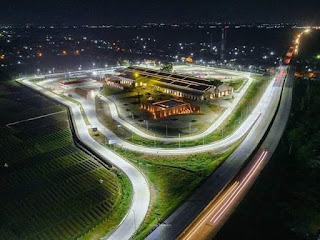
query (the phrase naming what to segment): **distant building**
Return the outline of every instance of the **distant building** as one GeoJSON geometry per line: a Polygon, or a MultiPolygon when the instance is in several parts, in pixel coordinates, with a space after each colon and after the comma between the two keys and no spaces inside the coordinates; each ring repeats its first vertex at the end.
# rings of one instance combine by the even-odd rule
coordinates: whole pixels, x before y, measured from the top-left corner
{"type": "Polygon", "coordinates": [[[175,96],[180,97],[186,98],[194,100],[207,100],[221,97],[231,95],[233,92],[233,87],[223,84],[219,81],[215,81],[207,80],[191,76],[173,73],[166,73],[154,70],[138,67],[128,67],[128,68],[121,70],[120,76],[126,76],[126,78],[135,78],[135,86],[148,86],[146,85],[154,86],[158,90],[175,96]]]}
{"type": "Polygon", "coordinates": [[[184,102],[183,100],[171,99],[172,100],[168,100],[152,103],[153,104],[143,103],[141,105],[141,109],[145,110],[153,114],[154,119],[167,117],[173,115],[189,114],[196,113],[200,113],[200,108],[189,103],[184,102]]]}
{"type": "Polygon", "coordinates": [[[106,76],[105,80],[105,84],[108,86],[119,89],[123,90],[125,86],[132,87],[134,86],[135,82],[136,81],[132,79],[119,76],[106,76]]]}
{"type": "Polygon", "coordinates": [[[89,94],[94,92],[94,91],[98,89],[96,88],[80,87],[76,87],[74,90],[74,91],[77,95],[81,96],[86,99],[87,99],[87,98],[89,94]]]}
{"type": "Polygon", "coordinates": [[[295,72],[295,77],[299,78],[303,78],[316,79],[316,80],[320,79],[320,71],[310,71],[308,72],[295,72]]]}

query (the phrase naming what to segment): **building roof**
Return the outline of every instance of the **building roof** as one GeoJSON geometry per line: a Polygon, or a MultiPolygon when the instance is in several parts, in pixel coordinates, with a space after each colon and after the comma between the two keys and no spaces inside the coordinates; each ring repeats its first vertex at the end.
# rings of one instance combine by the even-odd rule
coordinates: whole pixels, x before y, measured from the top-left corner
{"type": "Polygon", "coordinates": [[[191,76],[173,73],[166,73],[150,69],[138,67],[132,67],[132,66],[123,70],[124,74],[129,73],[137,73],[141,76],[146,77],[152,77],[152,84],[161,87],[183,92],[188,94],[200,96],[210,89],[216,89],[219,85],[216,81],[212,81],[191,76]]]}
{"type": "Polygon", "coordinates": [[[232,87],[225,84],[222,84],[218,86],[217,89],[219,92],[230,90],[232,90],[232,87]]]}
{"type": "Polygon", "coordinates": [[[184,102],[179,100],[173,99],[169,99],[171,100],[166,100],[159,102],[153,103],[154,106],[160,107],[164,109],[167,109],[183,105],[188,104],[184,102]]]}

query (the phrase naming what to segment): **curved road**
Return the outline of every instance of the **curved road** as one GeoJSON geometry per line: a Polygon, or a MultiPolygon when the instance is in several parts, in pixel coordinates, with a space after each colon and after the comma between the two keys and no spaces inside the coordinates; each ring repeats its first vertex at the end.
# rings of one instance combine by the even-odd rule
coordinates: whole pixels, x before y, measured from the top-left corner
{"type": "MultiPolygon", "coordinates": [[[[271,102],[264,116],[252,129],[236,150],[229,156],[217,170],[212,173],[204,183],[200,185],[190,197],[181,205],[161,224],[146,238],[147,240],[170,239],[176,239],[179,235],[201,212],[210,202],[213,199],[219,194],[219,192],[225,188],[239,170],[243,164],[250,156],[259,143],[271,123],[279,102],[282,90],[283,76],[277,79],[273,86],[273,96],[275,100],[271,102]]],[[[200,237],[196,238],[195,239],[201,239],[200,237]]]]}
{"type": "MultiPolygon", "coordinates": [[[[79,105],[69,101],[29,81],[29,79],[19,79],[20,82],[29,87],[69,107],[73,121],[75,129],[79,139],[89,148],[96,152],[100,157],[121,169],[129,178],[133,187],[133,196],[131,208],[121,223],[115,231],[107,239],[129,239],[141,224],[147,212],[150,202],[150,192],[147,181],[143,174],[131,164],[111,151],[101,145],[92,139],[88,132],[88,127],[85,123],[79,105]]],[[[135,151],[146,153],[162,155],[172,155],[189,154],[198,152],[209,151],[224,149],[242,138],[249,133],[266,118],[272,114],[270,107],[278,102],[278,92],[274,87],[276,80],[275,78],[269,85],[260,101],[250,115],[236,131],[225,139],[205,145],[186,148],[176,149],[153,148],[135,145],[127,142],[119,138],[111,131],[100,123],[96,116],[96,111],[93,97],[87,101],[81,100],[82,106],[92,127],[97,127],[100,132],[108,138],[112,140],[116,140],[120,146],[135,151]]]]}
{"type": "Polygon", "coordinates": [[[205,131],[201,133],[196,135],[178,138],[172,138],[158,137],[147,133],[137,128],[120,117],[118,111],[117,107],[110,97],[108,98],[100,94],[97,95],[100,99],[104,101],[109,107],[112,119],[116,121],[132,132],[142,137],[147,139],[165,142],[175,142],[193,140],[200,139],[210,134],[220,126],[227,118],[232,112],[238,104],[241,99],[246,92],[253,80],[250,75],[246,75],[248,80],[239,93],[237,93],[238,96],[236,98],[217,120],[212,123],[205,131]]]}
{"type": "Polygon", "coordinates": [[[255,108],[247,118],[237,130],[233,133],[227,137],[221,140],[204,145],[200,145],[192,147],[178,148],[177,149],[150,147],[140,145],[136,145],[126,141],[120,138],[105,126],[97,120],[97,115],[94,101],[94,96],[89,97],[88,100],[83,99],[79,97],[77,99],[81,104],[92,127],[97,127],[100,132],[104,135],[110,140],[114,140],[121,147],[134,151],[151,154],[160,155],[173,155],[190,154],[208,151],[219,151],[225,149],[239,140],[247,134],[251,130],[253,126],[259,123],[263,117],[269,114],[268,110],[268,106],[277,100],[275,96],[278,94],[273,87],[276,80],[276,78],[271,81],[268,87],[255,108]]]}
{"type": "Polygon", "coordinates": [[[259,174],[272,156],[276,149],[284,131],[289,117],[292,100],[292,95],[293,77],[294,71],[290,68],[284,87],[281,101],[278,112],[272,125],[265,139],[256,153],[248,165],[243,169],[236,176],[218,197],[215,198],[187,228],[180,235],[178,239],[191,240],[212,238],[226,221],[233,211],[243,198],[255,181],[259,174]]]}
{"type": "Polygon", "coordinates": [[[111,233],[107,238],[111,240],[130,239],[145,218],[150,202],[150,190],[146,179],[142,172],[141,172],[133,165],[98,143],[90,136],[86,125],[82,116],[82,114],[78,105],[67,100],[53,93],[30,82],[29,79],[18,79],[18,81],[27,86],[69,107],[72,117],[76,134],[79,140],[83,142],[88,147],[98,154],[100,158],[116,166],[124,172],[128,177],[132,185],[133,191],[133,195],[130,210],[116,230],[111,233]]]}

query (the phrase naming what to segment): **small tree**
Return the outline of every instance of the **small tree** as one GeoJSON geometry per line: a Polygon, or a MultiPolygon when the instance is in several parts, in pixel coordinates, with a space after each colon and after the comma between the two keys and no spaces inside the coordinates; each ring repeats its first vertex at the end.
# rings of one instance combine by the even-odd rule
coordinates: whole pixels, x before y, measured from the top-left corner
{"type": "Polygon", "coordinates": [[[173,69],[173,64],[168,62],[164,63],[163,63],[160,69],[162,72],[172,73],[173,69]]]}
{"type": "Polygon", "coordinates": [[[131,65],[129,61],[130,60],[123,60],[121,64],[122,66],[129,67],[131,65]]]}

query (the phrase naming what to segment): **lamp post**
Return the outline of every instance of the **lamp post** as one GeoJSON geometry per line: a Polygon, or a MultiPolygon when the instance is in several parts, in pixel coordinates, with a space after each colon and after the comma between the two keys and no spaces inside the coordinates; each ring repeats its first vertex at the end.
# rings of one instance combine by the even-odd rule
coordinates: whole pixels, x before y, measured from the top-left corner
{"type": "Polygon", "coordinates": [[[166,125],[166,138],[168,136],[167,123],[166,125]]]}

